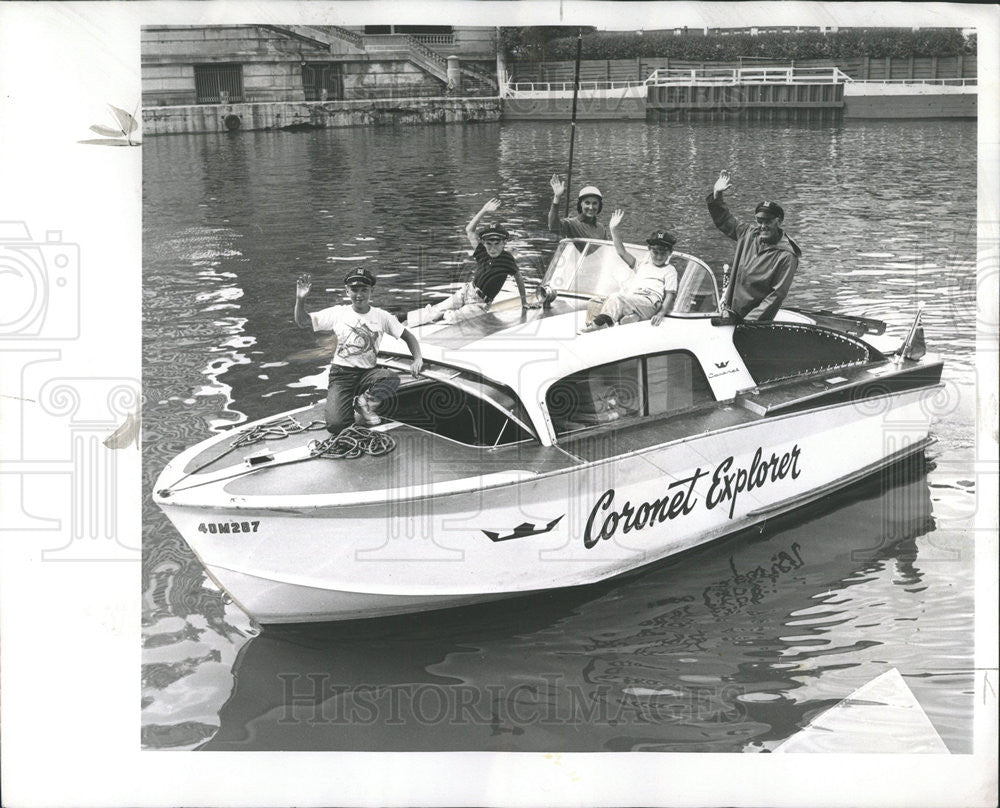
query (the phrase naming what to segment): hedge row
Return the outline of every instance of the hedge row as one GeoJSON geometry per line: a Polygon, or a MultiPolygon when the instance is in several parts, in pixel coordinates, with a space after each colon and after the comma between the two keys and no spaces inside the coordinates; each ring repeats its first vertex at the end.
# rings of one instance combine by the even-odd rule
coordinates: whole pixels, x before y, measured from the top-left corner
{"type": "MultiPolygon", "coordinates": [[[[582,41],[582,59],[622,59],[642,57],[656,57],[697,61],[727,61],[754,57],[783,60],[802,59],[840,59],[862,56],[876,57],[945,56],[976,53],[976,36],[965,37],[959,30],[846,29],[825,34],[818,32],[711,35],[705,36],[694,34],[676,35],[671,31],[637,32],[585,32],[582,41]]],[[[577,36],[564,36],[548,40],[511,34],[502,38],[512,59],[559,60],[576,58],[577,36]]]]}

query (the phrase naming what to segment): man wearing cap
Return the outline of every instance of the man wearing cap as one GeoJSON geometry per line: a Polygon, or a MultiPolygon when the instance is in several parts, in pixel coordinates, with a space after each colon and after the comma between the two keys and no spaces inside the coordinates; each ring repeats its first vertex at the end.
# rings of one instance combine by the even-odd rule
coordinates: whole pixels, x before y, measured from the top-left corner
{"type": "Polygon", "coordinates": [[[755,209],[755,226],[737,222],[723,199],[723,192],[731,186],[730,171],[722,170],[708,198],[708,208],[716,228],[737,242],[735,254],[724,291],[722,305],[723,313],[735,321],[740,321],[753,311],[757,311],[757,319],[761,321],[773,320],[788,292],[798,265],[801,249],[782,229],[784,213],[781,205],[772,201],[761,201],[755,209]]]}
{"type": "Polygon", "coordinates": [[[672,307],[678,286],[677,271],[668,262],[677,238],[665,230],[654,231],[647,240],[649,252],[641,262],[626,250],[617,228],[624,216],[623,210],[619,209],[614,211],[610,220],[610,231],[618,254],[635,273],[623,285],[621,290],[608,296],[601,306],[599,312],[583,331],[591,331],[621,323],[650,319],[652,326],[658,326],[672,307]]]}
{"type": "Polygon", "coordinates": [[[465,232],[471,246],[476,267],[473,278],[448,298],[436,304],[427,306],[417,317],[419,323],[433,322],[442,319],[449,323],[454,323],[484,314],[509,276],[513,276],[519,292],[523,311],[540,305],[528,302],[522,275],[512,254],[504,248],[510,234],[501,224],[491,224],[477,231],[480,220],[486,213],[496,211],[501,205],[500,199],[495,197],[486,202],[481,209],[467,224],[465,232]]]}
{"type": "Polygon", "coordinates": [[[597,217],[602,210],[603,202],[600,190],[594,186],[585,186],[579,191],[576,207],[579,214],[575,217],[559,218],[559,206],[562,196],[566,189],[565,183],[559,175],[554,174],[550,181],[553,192],[553,198],[548,213],[548,228],[562,237],[569,238],[586,238],[606,240],[610,238],[609,231],[605,225],[597,221],[597,217]]]}
{"type": "Polygon", "coordinates": [[[299,328],[336,332],[337,343],[329,374],[329,385],[325,411],[326,429],[335,435],[355,421],[366,426],[377,426],[382,421],[374,411],[396,392],[400,382],[399,377],[390,370],[375,366],[380,341],[386,332],[403,340],[412,354],[411,372],[416,378],[422,367],[421,350],[415,337],[392,315],[383,309],[372,306],[370,302],[376,279],[368,270],[358,267],[348,273],[343,282],[352,305],[335,305],[310,314],[305,311],[304,302],[311,288],[311,276],[305,273],[297,279],[294,319],[299,328]]]}

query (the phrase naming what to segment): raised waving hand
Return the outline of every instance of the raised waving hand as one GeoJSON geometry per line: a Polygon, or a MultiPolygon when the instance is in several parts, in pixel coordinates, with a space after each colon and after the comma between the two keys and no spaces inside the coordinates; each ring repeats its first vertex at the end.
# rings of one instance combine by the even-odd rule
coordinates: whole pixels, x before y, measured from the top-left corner
{"type": "Polygon", "coordinates": [[[731,175],[728,169],[723,169],[720,173],[718,178],[715,183],[713,189],[713,195],[717,196],[720,193],[727,191],[731,185],[731,175]]]}

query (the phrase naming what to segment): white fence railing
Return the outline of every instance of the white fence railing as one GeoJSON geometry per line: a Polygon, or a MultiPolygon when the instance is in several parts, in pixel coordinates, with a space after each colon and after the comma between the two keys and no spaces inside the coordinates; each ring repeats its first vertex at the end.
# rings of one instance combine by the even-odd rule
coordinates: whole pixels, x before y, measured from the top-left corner
{"type": "Polygon", "coordinates": [[[851,78],[836,67],[812,68],[777,67],[756,67],[752,68],[724,69],[714,68],[695,69],[663,68],[655,70],[645,81],[646,86],[702,86],[725,85],[766,84],[836,84],[850,82],[851,78]]]}
{"type": "MultiPolygon", "coordinates": [[[[974,86],[977,82],[975,78],[855,80],[836,67],[802,68],[783,67],[756,67],[735,69],[657,69],[645,80],[614,81],[608,80],[579,81],[580,92],[604,92],[628,90],[640,87],[754,85],[821,84],[851,84],[857,86],[920,84],[944,86],[974,86]]],[[[542,94],[562,95],[573,91],[573,81],[512,81],[505,75],[501,81],[500,94],[505,97],[536,97],[542,94]]]]}
{"type": "MultiPolygon", "coordinates": [[[[574,82],[541,82],[525,81],[523,82],[507,82],[505,86],[506,94],[515,95],[522,93],[549,92],[566,92],[573,91],[574,82]]],[[[600,81],[579,81],[579,87],[580,91],[595,90],[611,90],[645,86],[647,82],[638,80],[630,81],[600,81]]]]}
{"type": "Polygon", "coordinates": [[[917,84],[943,86],[977,86],[977,78],[973,77],[967,77],[965,78],[949,78],[927,79],[906,78],[898,79],[857,79],[852,82],[857,85],[884,85],[891,86],[907,84],[917,84]]]}

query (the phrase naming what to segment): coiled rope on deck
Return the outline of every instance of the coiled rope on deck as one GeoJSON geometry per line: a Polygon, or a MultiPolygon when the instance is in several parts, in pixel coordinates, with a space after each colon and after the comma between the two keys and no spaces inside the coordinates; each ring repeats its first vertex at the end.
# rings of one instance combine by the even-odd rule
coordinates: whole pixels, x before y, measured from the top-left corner
{"type": "MultiPolygon", "coordinates": [[[[356,459],[366,454],[377,456],[388,454],[396,448],[396,441],[389,435],[358,426],[348,426],[336,435],[323,440],[315,440],[308,443],[309,454],[306,458],[301,456],[276,462],[266,462],[250,469],[240,468],[230,476],[237,476],[261,469],[319,458],[342,459],[356,459]]],[[[269,439],[280,439],[296,433],[326,429],[325,421],[314,420],[304,425],[295,420],[291,415],[277,421],[270,422],[245,430],[220,454],[211,458],[184,475],[172,487],[158,491],[161,496],[166,497],[177,491],[183,491],[213,482],[218,479],[208,479],[178,489],[177,484],[195,475],[206,467],[237,449],[269,439]]],[[[273,461],[273,456],[266,460],[273,461]]]]}
{"type": "Polygon", "coordinates": [[[300,432],[320,430],[325,428],[325,422],[321,420],[314,420],[304,425],[297,421],[292,415],[283,418],[257,425],[241,432],[231,445],[232,449],[250,445],[269,439],[273,440],[281,439],[300,432]]]}
{"type": "Polygon", "coordinates": [[[319,441],[312,441],[309,445],[310,457],[321,457],[333,459],[356,459],[365,454],[376,456],[388,454],[396,448],[396,441],[386,433],[373,431],[356,425],[347,427],[335,436],[319,441]]]}

